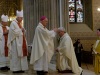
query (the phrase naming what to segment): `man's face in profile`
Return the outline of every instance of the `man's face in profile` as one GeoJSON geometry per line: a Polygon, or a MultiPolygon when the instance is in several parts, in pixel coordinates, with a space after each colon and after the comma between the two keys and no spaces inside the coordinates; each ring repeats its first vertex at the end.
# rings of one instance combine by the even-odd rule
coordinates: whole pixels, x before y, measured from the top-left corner
{"type": "Polygon", "coordinates": [[[45,26],[46,27],[48,23],[48,19],[46,17],[42,22],[43,26],[45,26]]]}
{"type": "Polygon", "coordinates": [[[97,32],[97,36],[100,36],[100,31],[98,29],[97,32]]]}

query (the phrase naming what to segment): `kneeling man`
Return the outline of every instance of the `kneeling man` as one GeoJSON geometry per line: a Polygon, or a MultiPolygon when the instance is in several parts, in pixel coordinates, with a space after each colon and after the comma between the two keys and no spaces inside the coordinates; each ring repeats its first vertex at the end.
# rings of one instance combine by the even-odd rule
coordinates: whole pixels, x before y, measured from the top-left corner
{"type": "Polygon", "coordinates": [[[57,68],[59,72],[66,71],[67,70],[71,70],[73,73],[80,74],[82,73],[82,68],[80,67],[79,66],[77,62],[77,61],[74,50],[73,44],[71,39],[69,35],[66,33],[64,28],[63,27],[59,27],[61,28],[58,28],[58,34],[60,37],[60,42],[58,48],[55,50],[58,52],[57,59],[57,68]]]}

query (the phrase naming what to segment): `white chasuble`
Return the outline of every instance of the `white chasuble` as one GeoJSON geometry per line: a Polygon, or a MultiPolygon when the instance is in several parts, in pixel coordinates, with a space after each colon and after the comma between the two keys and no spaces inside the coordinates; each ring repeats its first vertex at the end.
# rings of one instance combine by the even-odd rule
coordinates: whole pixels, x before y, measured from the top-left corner
{"type": "Polygon", "coordinates": [[[71,69],[73,73],[81,74],[80,73],[82,72],[82,68],[80,67],[79,66],[77,62],[77,61],[74,50],[73,44],[71,39],[67,33],[66,33],[61,37],[59,46],[58,47],[59,52],[62,58],[59,60],[58,61],[57,67],[58,66],[57,68],[59,68],[60,65],[60,70],[62,70],[71,69]],[[62,60],[61,61],[61,59],[62,59],[62,60]],[[69,64],[66,64],[67,63],[69,64]]]}
{"type": "Polygon", "coordinates": [[[23,50],[22,52],[23,47],[22,49],[23,39],[23,35],[24,35],[22,31],[19,27],[17,21],[18,20],[16,20],[12,21],[12,22],[9,29],[8,40],[8,45],[7,43],[9,50],[10,64],[10,70],[13,71],[27,70],[28,70],[28,65],[27,56],[23,56],[23,50]]]}
{"type": "MultiPolygon", "coordinates": [[[[5,39],[3,33],[2,25],[0,23],[0,67],[3,67],[8,66],[9,68],[9,58],[5,56],[5,39]]],[[[9,28],[10,27],[6,26],[6,29],[9,30],[9,28]]]]}
{"type": "Polygon", "coordinates": [[[48,70],[47,67],[48,69],[48,64],[50,61],[54,53],[54,46],[53,39],[55,35],[55,32],[54,31],[50,31],[46,28],[40,23],[39,24],[36,29],[35,32],[34,38],[33,41],[32,50],[31,55],[30,64],[33,64],[34,68],[34,70],[48,70]],[[41,67],[36,65],[39,65],[37,64],[42,65],[42,63],[45,65],[44,69],[43,66],[41,67]],[[45,63],[42,62],[47,62],[45,63]]]}

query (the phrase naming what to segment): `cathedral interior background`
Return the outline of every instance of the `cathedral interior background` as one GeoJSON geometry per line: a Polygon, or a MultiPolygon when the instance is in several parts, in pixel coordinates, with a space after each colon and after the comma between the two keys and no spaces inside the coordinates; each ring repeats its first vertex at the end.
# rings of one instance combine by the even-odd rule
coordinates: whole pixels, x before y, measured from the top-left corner
{"type": "MultiPolygon", "coordinates": [[[[97,10],[100,6],[100,0],[76,0],[76,2],[73,0],[41,0],[0,0],[0,15],[5,14],[7,14],[9,17],[9,24],[14,19],[16,14],[16,10],[20,10],[23,9],[24,13],[24,24],[23,22],[25,29],[26,27],[27,33],[26,31],[27,40],[29,45],[33,43],[32,42],[34,35],[34,31],[39,21],[40,16],[44,15],[48,17],[49,20],[48,29],[52,29],[52,28],[61,26],[65,27],[66,30],[70,35],[74,43],[75,39],[80,39],[83,45],[84,51],[86,51],[86,54],[87,56],[90,55],[90,58],[92,54],[88,54],[91,50],[91,45],[92,43],[93,45],[97,38],[96,33],[96,29],[99,28],[100,28],[100,11],[97,11],[97,10]],[[82,15],[77,15],[80,14],[82,15]]],[[[92,59],[92,58],[89,59],[93,60],[92,59]]]]}
{"type": "MultiPolygon", "coordinates": [[[[9,16],[8,23],[10,26],[11,21],[16,18],[16,10],[23,10],[24,14],[23,26],[24,26],[27,32],[26,33],[27,41],[29,46],[31,45],[33,40],[34,34],[35,29],[37,25],[39,22],[39,18],[44,15],[48,17],[49,20],[48,27],[46,28],[50,29],[54,29],[52,28],[63,26],[69,34],[74,43],[76,39],[80,39],[83,46],[84,51],[83,52],[82,60],[84,63],[88,63],[93,65],[93,58],[94,58],[92,53],[91,52],[91,45],[94,44],[97,38],[96,33],[96,29],[100,28],[100,10],[96,10],[99,9],[100,9],[100,0],[0,0],[0,17],[3,14],[5,14],[9,16]]],[[[91,65],[86,65],[84,66],[88,69],[92,69],[93,71],[93,67],[89,66],[91,65]]],[[[89,75],[89,74],[83,74],[85,75],[89,75]]],[[[57,40],[54,41],[57,42],[57,40]]],[[[91,73],[90,75],[93,75],[91,73]]]]}

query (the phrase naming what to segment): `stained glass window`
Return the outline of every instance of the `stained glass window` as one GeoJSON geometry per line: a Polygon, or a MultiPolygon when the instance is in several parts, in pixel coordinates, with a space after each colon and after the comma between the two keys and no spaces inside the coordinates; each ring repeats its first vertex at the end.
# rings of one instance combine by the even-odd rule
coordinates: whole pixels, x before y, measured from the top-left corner
{"type": "Polygon", "coordinates": [[[69,0],[69,22],[76,23],[74,22],[78,23],[82,23],[83,21],[83,5],[81,1],[82,0],[69,0]]]}

